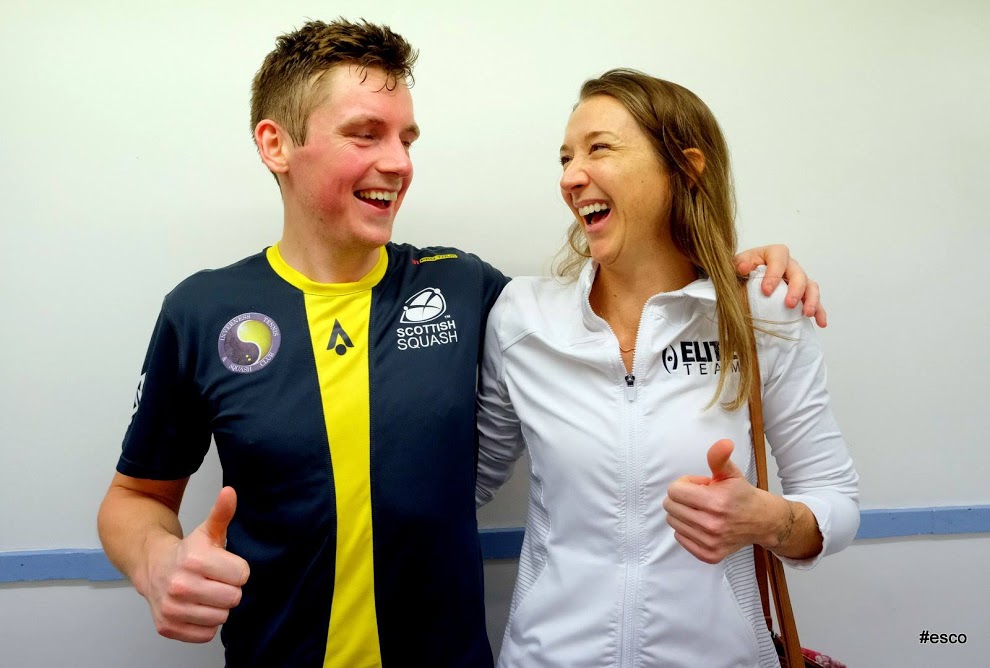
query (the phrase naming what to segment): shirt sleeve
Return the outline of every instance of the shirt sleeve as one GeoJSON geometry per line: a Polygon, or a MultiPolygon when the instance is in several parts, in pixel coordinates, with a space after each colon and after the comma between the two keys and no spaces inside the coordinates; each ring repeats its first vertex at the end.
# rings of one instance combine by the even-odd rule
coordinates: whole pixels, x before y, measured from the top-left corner
{"type": "Polygon", "coordinates": [[[211,437],[209,422],[198,392],[181,355],[182,347],[177,330],[168,314],[167,301],[162,308],[152,336],[143,366],[131,421],[125,435],[117,469],[122,474],[138,478],[161,480],[175,480],[189,476],[199,468],[209,448],[211,437]]]}
{"type": "Polygon", "coordinates": [[[769,299],[759,292],[759,277],[750,280],[750,300],[756,322],[757,336],[763,386],[763,408],[766,436],[777,465],[785,500],[803,502],[816,518],[823,540],[823,548],[817,556],[803,561],[780,557],[788,565],[801,569],[813,568],[822,557],[842,550],[852,542],[859,527],[859,499],[858,478],[845,441],[831,410],[826,384],[827,376],[823,350],[810,319],[803,317],[799,309],[787,309],[783,302],[787,289],[782,283],[769,299]]]}
{"type": "Polygon", "coordinates": [[[478,458],[476,485],[476,505],[480,507],[490,501],[495,493],[510,476],[515,463],[522,454],[525,446],[519,419],[513,406],[505,383],[503,351],[500,341],[498,329],[507,300],[507,291],[495,305],[488,319],[483,347],[484,351],[480,370],[477,406],[478,458]]]}
{"type": "Polygon", "coordinates": [[[478,258],[482,273],[482,287],[481,302],[483,306],[483,312],[487,317],[496,302],[510,279],[497,269],[491,265],[478,258]]]}

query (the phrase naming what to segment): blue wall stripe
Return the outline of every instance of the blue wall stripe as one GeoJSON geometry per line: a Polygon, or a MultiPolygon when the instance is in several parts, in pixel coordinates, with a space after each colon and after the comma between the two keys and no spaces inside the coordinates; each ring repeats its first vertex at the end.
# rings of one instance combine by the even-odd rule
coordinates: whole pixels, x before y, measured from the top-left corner
{"type": "MultiPolygon", "coordinates": [[[[990,532],[990,505],[922,508],[862,510],[857,540],[929,535],[974,534],[990,532]]],[[[64,580],[113,581],[124,578],[110,563],[101,549],[61,549],[51,550],[0,553],[0,583],[64,580]]],[[[480,531],[482,552],[485,559],[513,559],[519,557],[523,536],[523,528],[500,528],[480,531]]]]}
{"type": "Polygon", "coordinates": [[[55,550],[0,553],[0,583],[80,579],[94,581],[110,581],[124,578],[110,563],[101,549],[62,549],[55,550]]]}
{"type": "Polygon", "coordinates": [[[990,532],[990,506],[981,506],[969,507],[958,506],[952,507],[881,510],[861,510],[861,523],[856,539],[868,539],[925,535],[940,535],[990,532]]]}

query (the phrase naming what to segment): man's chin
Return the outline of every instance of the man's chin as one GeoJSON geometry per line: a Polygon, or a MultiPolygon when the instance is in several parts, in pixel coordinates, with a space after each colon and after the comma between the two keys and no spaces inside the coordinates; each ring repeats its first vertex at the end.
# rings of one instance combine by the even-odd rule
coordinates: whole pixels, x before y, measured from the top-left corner
{"type": "Polygon", "coordinates": [[[366,225],[361,234],[361,239],[370,247],[379,247],[385,245],[391,240],[393,227],[391,219],[387,223],[383,223],[371,225],[366,225]]]}

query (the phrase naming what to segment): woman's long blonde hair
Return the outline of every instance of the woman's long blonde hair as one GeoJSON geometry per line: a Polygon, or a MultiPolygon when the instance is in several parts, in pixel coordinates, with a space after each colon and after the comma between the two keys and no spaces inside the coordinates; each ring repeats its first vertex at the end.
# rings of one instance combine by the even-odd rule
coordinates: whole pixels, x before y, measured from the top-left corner
{"type": "MultiPolygon", "coordinates": [[[[736,252],[735,201],[727,146],[718,123],[705,103],[693,93],[682,86],[629,69],[613,69],[596,78],[585,81],[580,91],[579,102],[600,95],[612,97],[625,107],[651,141],[661,162],[669,176],[671,195],[670,232],[677,249],[710,278],[715,288],[721,367],[717,388],[708,409],[722,396],[734,362],[738,358],[739,380],[735,398],[721,403],[727,410],[735,410],[747,404],[751,392],[754,331],[739,296],[746,280],[736,273],[734,258],[736,252]],[[700,174],[684,152],[693,147],[704,155],[704,166],[700,174]]],[[[560,250],[554,270],[560,277],[575,278],[590,253],[581,225],[576,220],[568,231],[567,244],[560,250]]]]}

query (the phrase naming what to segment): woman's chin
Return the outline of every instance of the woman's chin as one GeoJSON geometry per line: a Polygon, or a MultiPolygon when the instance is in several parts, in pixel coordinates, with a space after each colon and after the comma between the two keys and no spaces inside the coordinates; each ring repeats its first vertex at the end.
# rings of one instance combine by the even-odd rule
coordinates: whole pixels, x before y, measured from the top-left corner
{"type": "Polygon", "coordinates": [[[618,254],[616,250],[603,243],[589,244],[589,252],[592,260],[597,264],[607,266],[614,262],[618,254]]]}

